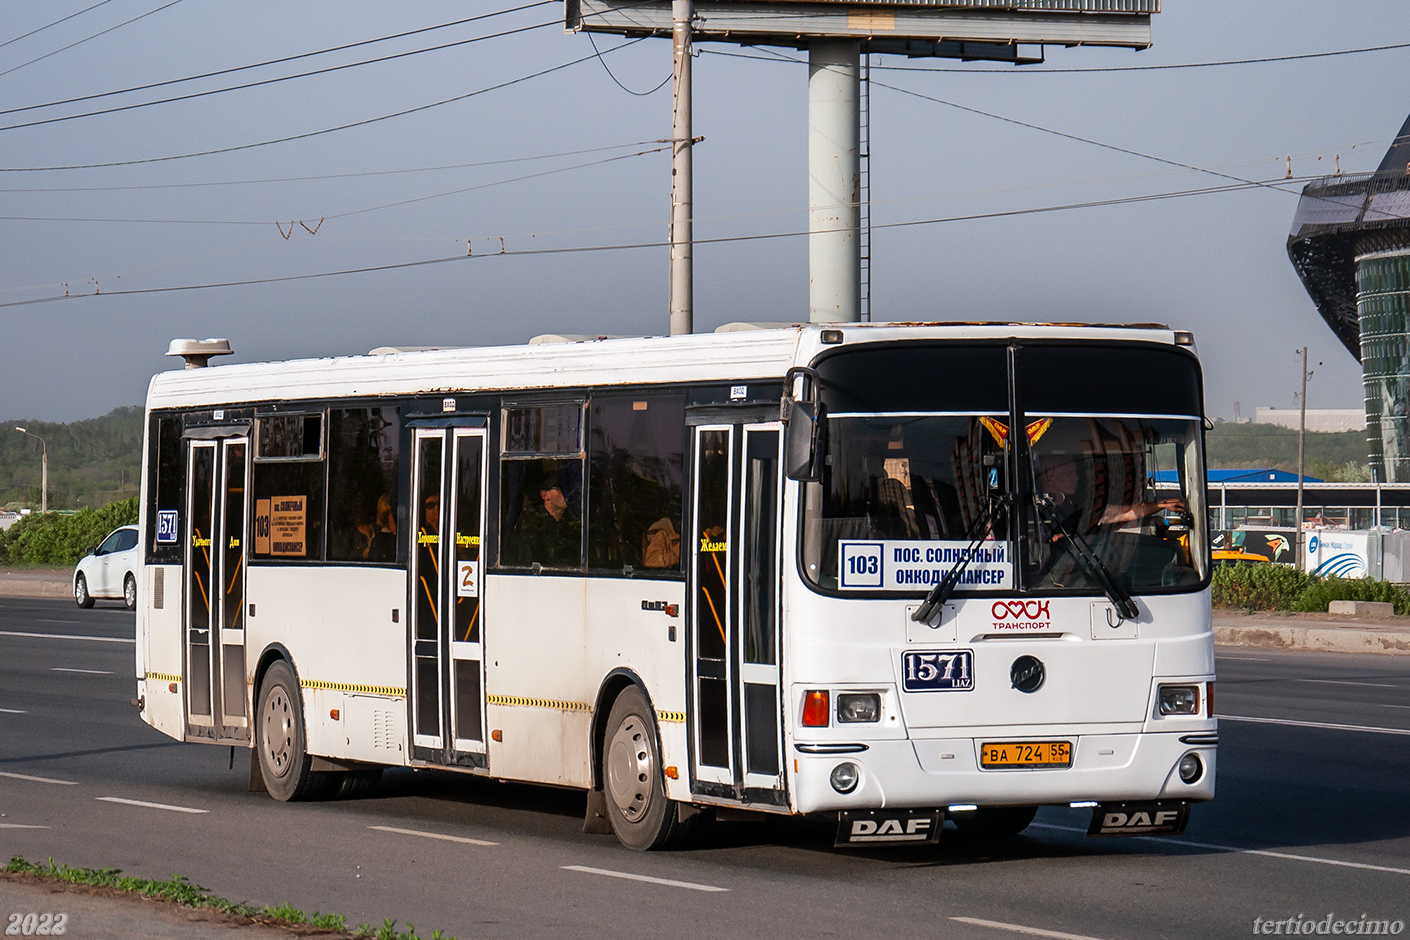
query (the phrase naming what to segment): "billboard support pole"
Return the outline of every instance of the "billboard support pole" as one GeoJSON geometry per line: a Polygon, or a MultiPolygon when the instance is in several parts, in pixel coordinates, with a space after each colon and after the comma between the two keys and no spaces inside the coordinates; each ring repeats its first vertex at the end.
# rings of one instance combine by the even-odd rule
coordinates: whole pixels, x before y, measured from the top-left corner
{"type": "Polygon", "coordinates": [[[670,335],[693,333],[693,136],[691,70],[691,23],[693,16],[693,0],[672,0],[673,37],[672,205],[669,237],[670,247],[670,335]]]}
{"type": "Polygon", "coordinates": [[[860,42],[853,39],[814,39],[809,44],[808,126],[810,322],[855,322],[860,320],[860,42]]]}

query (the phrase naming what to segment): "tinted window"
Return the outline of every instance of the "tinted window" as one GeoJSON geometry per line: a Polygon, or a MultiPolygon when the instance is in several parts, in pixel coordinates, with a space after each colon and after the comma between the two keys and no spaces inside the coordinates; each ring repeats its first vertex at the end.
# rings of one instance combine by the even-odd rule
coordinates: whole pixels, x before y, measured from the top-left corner
{"type": "Polygon", "coordinates": [[[391,407],[330,410],[328,453],[329,467],[328,558],[332,560],[394,562],[397,557],[397,532],[395,512],[398,495],[400,430],[398,409],[391,407]]]}
{"type": "Polygon", "coordinates": [[[151,554],[148,559],[154,563],[179,564],[181,559],[178,526],[171,525],[171,517],[180,520],[183,503],[182,496],[185,473],[182,459],[181,420],[172,416],[154,419],[150,437],[149,467],[153,477],[149,494],[147,544],[151,554]],[[168,513],[167,530],[159,529],[162,511],[168,513]]]}
{"type": "Polygon", "coordinates": [[[589,499],[589,565],[594,568],[680,570],[683,454],[685,394],[636,394],[597,396],[592,402],[589,447],[590,478],[589,499]]]}
{"type": "Polygon", "coordinates": [[[255,463],[252,468],[255,509],[253,557],[318,560],[322,558],[324,493],[324,463],[320,461],[255,463]]]}
{"type": "Polygon", "coordinates": [[[276,415],[259,417],[256,422],[258,446],[257,459],[316,459],[321,456],[322,416],[315,414],[305,415],[276,415]]]}
{"type": "Polygon", "coordinates": [[[112,550],[118,552],[130,550],[137,545],[138,537],[136,530],[125,529],[116,534],[117,540],[115,548],[112,550]]]}
{"type": "Polygon", "coordinates": [[[581,429],[583,407],[581,402],[505,406],[502,412],[503,454],[501,469],[499,563],[507,566],[581,569],[583,565],[583,463],[581,429]]]}
{"type": "Polygon", "coordinates": [[[1123,414],[1203,416],[1198,364],[1192,355],[1168,346],[1056,346],[1025,346],[1020,352],[1020,405],[1028,413],[1123,414]]]}
{"type": "Polygon", "coordinates": [[[912,344],[857,348],[821,359],[816,366],[822,383],[822,398],[830,412],[1007,412],[1009,407],[1007,385],[1007,352],[1005,346],[952,343],[943,345],[912,344]]]}

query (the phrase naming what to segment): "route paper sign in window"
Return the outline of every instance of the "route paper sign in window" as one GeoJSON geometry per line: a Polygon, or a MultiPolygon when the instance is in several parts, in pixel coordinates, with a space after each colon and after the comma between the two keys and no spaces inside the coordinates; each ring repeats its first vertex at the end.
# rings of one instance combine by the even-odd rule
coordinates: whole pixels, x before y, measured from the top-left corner
{"type": "Polygon", "coordinates": [[[307,496],[281,496],[256,500],[255,529],[255,554],[266,554],[277,557],[305,557],[307,553],[307,496]]]}
{"type": "MultiPolygon", "coordinates": [[[[970,543],[965,541],[839,540],[839,587],[844,590],[866,589],[896,591],[930,590],[959,562],[970,543]]],[[[956,586],[976,590],[1006,590],[1014,587],[1013,564],[1010,542],[990,540],[976,547],[956,586]]]]}

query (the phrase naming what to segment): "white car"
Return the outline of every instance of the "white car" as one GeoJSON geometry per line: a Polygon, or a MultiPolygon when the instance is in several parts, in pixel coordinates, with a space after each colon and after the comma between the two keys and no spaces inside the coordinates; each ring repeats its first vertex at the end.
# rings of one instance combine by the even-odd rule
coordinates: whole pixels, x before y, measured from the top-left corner
{"type": "Polygon", "coordinates": [[[135,610],[137,601],[137,585],[135,572],[140,566],[139,533],[136,525],[118,527],[95,549],[80,560],[75,569],[73,586],[76,603],[81,608],[92,608],[95,599],[122,599],[128,610],[135,610]]]}

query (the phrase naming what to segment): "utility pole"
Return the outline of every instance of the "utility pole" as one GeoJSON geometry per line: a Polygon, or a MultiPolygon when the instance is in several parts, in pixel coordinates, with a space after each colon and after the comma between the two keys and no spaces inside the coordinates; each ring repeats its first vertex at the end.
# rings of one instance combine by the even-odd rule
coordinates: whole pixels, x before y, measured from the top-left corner
{"type": "Polygon", "coordinates": [[[1295,562],[1300,566],[1305,566],[1303,528],[1305,434],[1306,432],[1306,397],[1308,376],[1307,363],[1308,348],[1305,346],[1301,348],[1302,376],[1301,381],[1298,456],[1298,480],[1295,516],[1295,562]]]}
{"type": "Polygon", "coordinates": [[[860,320],[860,71],[860,42],[854,39],[816,39],[809,43],[808,122],[809,196],[809,320],[813,322],[855,322],[860,320]]]}
{"type": "Polygon", "coordinates": [[[40,441],[42,449],[41,501],[41,513],[47,513],[47,443],[44,439],[22,427],[16,427],[15,431],[34,437],[40,441]]]}
{"type": "Polygon", "coordinates": [[[673,39],[672,207],[669,237],[670,249],[670,335],[691,334],[693,330],[693,133],[691,74],[691,34],[694,0],[672,0],[673,39]]]}

